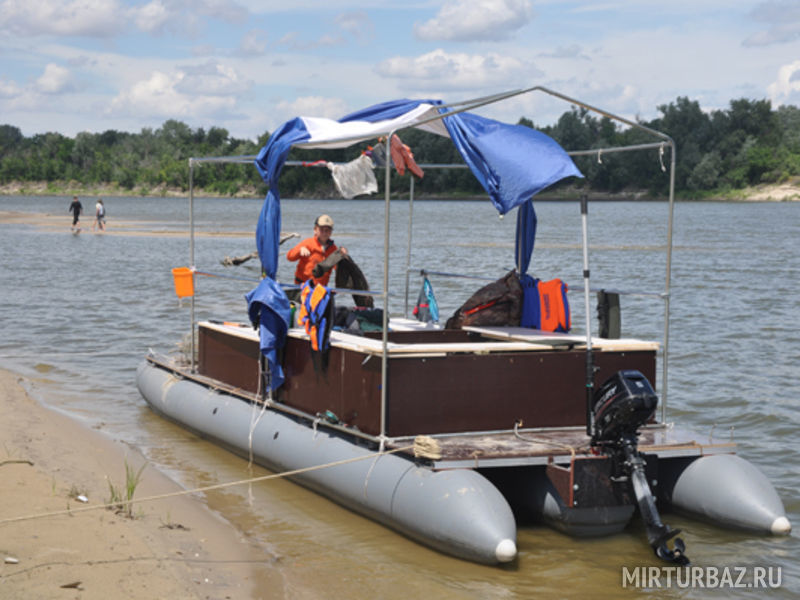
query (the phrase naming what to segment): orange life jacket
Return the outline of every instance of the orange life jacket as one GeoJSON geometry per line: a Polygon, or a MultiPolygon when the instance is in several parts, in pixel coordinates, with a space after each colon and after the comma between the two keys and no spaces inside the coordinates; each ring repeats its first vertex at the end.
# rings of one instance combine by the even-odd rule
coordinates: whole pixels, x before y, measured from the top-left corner
{"type": "Polygon", "coordinates": [[[567,285],[557,278],[547,281],[540,281],[538,285],[538,290],[540,298],[540,329],[544,331],[553,331],[568,332],[571,327],[571,321],[569,308],[567,298],[567,285]]]}
{"type": "Polygon", "coordinates": [[[523,296],[523,305],[521,321],[522,326],[553,332],[569,332],[571,328],[571,318],[567,295],[568,288],[566,283],[557,278],[547,281],[538,280],[526,275],[522,278],[523,296]]]}

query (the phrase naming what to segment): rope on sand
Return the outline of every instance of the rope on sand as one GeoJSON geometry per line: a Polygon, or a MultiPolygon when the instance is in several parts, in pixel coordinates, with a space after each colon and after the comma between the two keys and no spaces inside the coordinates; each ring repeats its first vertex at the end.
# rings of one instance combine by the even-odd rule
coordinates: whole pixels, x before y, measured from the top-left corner
{"type": "Polygon", "coordinates": [[[72,508],[58,511],[0,519],[0,525],[55,516],[70,515],[81,512],[103,509],[112,509],[121,508],[129,504],[147,502],[198,493],[245,484],[292,476],[369,459],[377,459],[385,455],[408,451],[415,451],[416,456],[424,456],[424,453],[416,454],[416,444],[392,449],[315,466],[308,467],[246,479],[185,490],[135,499],[114,501],[116,502],[97,505],[72,508]]]}

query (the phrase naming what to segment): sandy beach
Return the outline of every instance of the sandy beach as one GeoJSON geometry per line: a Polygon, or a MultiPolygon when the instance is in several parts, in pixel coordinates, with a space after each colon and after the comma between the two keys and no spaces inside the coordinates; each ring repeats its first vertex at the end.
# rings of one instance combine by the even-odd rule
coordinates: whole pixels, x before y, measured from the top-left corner
{"type": "MultiPolygon", "coordinates": [[[[189,239],[188,225],[185,231],[166,230],[159,222],[115,218],[107,222],[105,230],[92,229],[93,217],[83,216],[80,221],[80,230],[72,232],[78,235],[136,236],[159,237],[176,237],[189,239]]],[[[32,226],[44,231],[64,231],[69,232],[72,219],[71,215],[60,215],[0,210],[0,223],[6,224],[32,226]]],[[[198,231],[194,232],[196,237],[253,237],[253,230],[245,231],[208,232],[198,231]]]]}
{"type": "MultiPolygon", "coordinates": [[[[235,529],[211,512],[199,498],[187,495],[132,505],[133,519],[107,508],[15,521],[14,519],[105,504],[110,498],[109,482],[125,490],[125,462],[137,470],[145,463],[140,455],[123,444],[111,440],[64,415],[41,406],[27,394],[18,375],[0,369],[0,439],[0,598],[57,598],[153,600],[157,598],[190,599],[284,598],[283,588],[273,555],[238,537],[235,529]]],[[[145,465],[134,499],[180,491],[177,485],[155,469],[145,465]]]]}

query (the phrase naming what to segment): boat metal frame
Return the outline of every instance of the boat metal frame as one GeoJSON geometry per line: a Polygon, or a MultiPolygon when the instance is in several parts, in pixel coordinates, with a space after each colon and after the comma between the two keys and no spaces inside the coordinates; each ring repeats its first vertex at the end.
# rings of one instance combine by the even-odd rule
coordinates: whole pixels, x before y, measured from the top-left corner
{"type": "MultiPolygon", "coordinates": [[[[663,154],[667,148],[670,152],[667,237],[664,291],[660,292],[621,291],[617,293],[660,297],[664,303],[664,322],[661,358],[661,427],[667,427],[666,415],[668,388],[669,333],[676,155],[676,144],[669,135],[569,96],[542,86],[535,86],[438,106],[450,110],[403,127],[375,134],[385,136],[386,155],[390,157],[390,140],[396,132],[438,121],[454,114],[472,110],[528,93],[542,93],[635,129],[657,138],[657,142],[566,152],[571,156],[595,156],[599,158],[604,154],[658,149],[663,168],[663,154]]],[[[383,314],[381,368],[381,401],[380,436],[360,434],[335,425],[325,425],[378,443],[381,450],[393,439],[386,436],[388,342],[390,306],[389,275],[391,176],[391,161],[386,161],[384,169],[384,270],[381,292],[369,293],[383,300],[383,314]]],[[[193,274],[217,275],[196,270],[195,259],[194,189],[194,169],[204,164],[227,163],[252,164],[257,156],[244,155],[228,157],[189,157],[189,221],[190,227],[189,266],[193,274]]],[[[587,353],[591,351],[591,313],[588,302],[588,295],[591,290],[588,283],[588,242],[584,217],[583,229],[585,320],[587,340],[587,353]]],[[[415,270],[410,267],[413,216],[414,178],[410,176],[408,232],[406,262],[405,315],[408,309],[409,281],[410,273],[415,270]]],[[[195,298],[192,294],[190,308],[191,330],[191,374],[196,372],[195,354],[196,342],[195,298]]],[[[467,168],[466,164],[421,164],[421,168],[467,168]]],[[[331,140],[331,143],[355,142],[362,137],[344,137],[331,140]]],[[[297,161],[286,161],[285,166],[299,166],[304,163],[297,161]]],[[[427,271],[446,276],[464,276],[458,274],[427,271]]],[[[281,410],[278,403],[270,403],[271,407],[281,410]]],[[[297,287],[292,284],[281,284],[285,287],[297,287]]],[[[349,291],[333,288],[334,291],[345,292],[349,291]]],[[[307,144],[295,144],[301,148],[307,144]]]]}

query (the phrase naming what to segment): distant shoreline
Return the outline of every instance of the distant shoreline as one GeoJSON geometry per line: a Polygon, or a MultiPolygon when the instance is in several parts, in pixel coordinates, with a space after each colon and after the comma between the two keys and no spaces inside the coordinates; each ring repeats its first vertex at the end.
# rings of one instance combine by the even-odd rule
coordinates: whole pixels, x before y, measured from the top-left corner
{"type": "MultiPolygon", "coordinates": [[[[188,197],[188,192],[177,188],[162,185],[151,188],[131,190],[121,188],[117,185],[98,185],[86,186],[71,182],[12,182],[0,185],[0,196],[70,196],[75,195],[85,197],[156,197],[174,198],[188,197]]],[[[675,198],[683,202],[699,201],[720,202],[777,202],[800,201],[800,181],[793,181],[780,184],[767,184],[735,190],[729,190],[696,198],[675,198]]],[[[643,191],[625,191],[621,192],[588,192],[588,198],[593,201],[664,201],[667,197],[654,197],[643,191]]],[[[233,195],[220,196],[216,193],[210,193],[201,188],[195,188],[194,193],[196,197],[208,197],[258,199],[263,198],[263,194],[259,193],[253,185],[233,195]]],[[[558,201],[573,200],[584,192],[580,190],[561,189],[550,193],[544,192],[536,196],[537,201],[558,201]]],[[[415,197],[415,200],[481,200],[486,196],[460,196],[436,195],[415,197]]],[[[383,197],[377,194],[363,200],[370,200],[383,197]]],[[[397,196],[404,197],[406,192],[399,190],[397,196]]]]}

